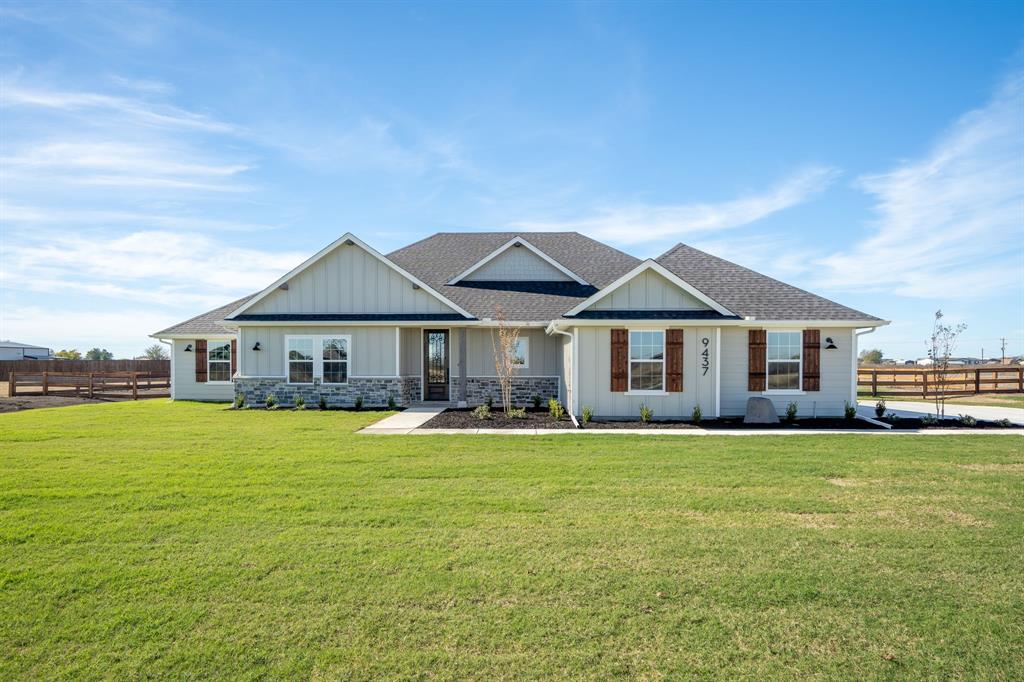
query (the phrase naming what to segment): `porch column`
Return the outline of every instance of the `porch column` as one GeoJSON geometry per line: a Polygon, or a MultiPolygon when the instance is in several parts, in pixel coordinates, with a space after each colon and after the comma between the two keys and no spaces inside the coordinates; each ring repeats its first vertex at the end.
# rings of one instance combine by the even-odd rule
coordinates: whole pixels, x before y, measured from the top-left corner
{"type": "Polygon", "coordinates": [[[459,355],[458,364],[459,372],[458,395],[458,407],[467,407],[467,387],[468,383],[467,372],[467,336],[465,326],[458,329],[459,349],[459,355]]]}

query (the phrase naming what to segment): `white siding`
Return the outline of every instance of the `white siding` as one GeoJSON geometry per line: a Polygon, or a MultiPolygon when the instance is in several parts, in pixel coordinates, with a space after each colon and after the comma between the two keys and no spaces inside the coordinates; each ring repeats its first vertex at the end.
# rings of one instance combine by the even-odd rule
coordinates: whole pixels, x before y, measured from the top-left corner
{"type": "MultiPolygon", "coordinates": [[[[820,328],[822,342],[820,391],[803,393],[799,395],[766,394],[773,402],[778,412],[783,415],[789,402],[796,402],[799,407],[799,416],[838,416],[843,414],[845,403],[851,396],[851,375],[854,359],[853,330],[846,328],[820,328]],[[825,338],[830,336],[838,347],[834,350],[824,350],[825,338]]],[[[747,392],[748,366],[748,328],[724,327],[722,331],[722,363],[721,370],[722,416],[744,415],[748,397],[763,395],[759,392],[747,392]]]]}
{"type": "Polygon", "coordinates": [[[706,304],[674,284],[658,273],[651,270],[645,270],[594,304],[590,309],[605,310],[665,310],[669,309],[704,310],[709,308],[706,304]]]}
{"type": "Polygon", "coordinates": [[[570,277],[525,247],[511,247],[466,277],[465,281],[574,281],[570,277]]]}
{"type": "Polygon", "coordinates": [[[400,375],[405,376],[420,376],[422,371],[423,342],[422,337],[422,330],[418,328],[402,328],[400,341],[401,347],[401,358],[400,375]]]}
{"type": "Polygon", "coordinates": [[[323,326],[242,327],[239,353],[240,357],[239,374],[250,377],[282,377],[286,375],[285,362],[285,337],[291,335],[351,335],[349,376],[396,376],[396,340],[395,327],[323,326]],[[260,343],[261,351],[252,350],[256,342],[260,343]]]}
{"type": "Polygon", "coordinates": [[[249,314],[303,313],[452,313],[452,309],[421,289],[414,289],[411,282],[392,268],[358,246],[342,245],[291,279],[287,290],[277,289],[245,312],[249,314]]]}
{"type": "MultiPolygon", "coordinates": [[[[176,400],[229,401],[233,399],[234,393],[232,383],[196,383],[195,378],[195,340],[188,340],[176,339],[172,341],[173,371],[172,381],[173,385],[173,395],[176,400]],[[193,351],[188,353],[184,350],[191,343],[193,351]]],[[[212,339],[207,345],[212,345],[212,339]]]]}
{"type": "MultiPolygon", "coordinates": [[[[520,331],[520,337],[529,339],[529,352],[528,367],[516,371],[517,376],[559,376],[561,347],[556,338],[547,335],[540,328],[525,328],[520,331]]],[[[469,328],[467,332],[467,376],[496,376],[491,329],[469,328]]],[[[453,329],[453,360],[452,375],[458,375],[456,333],[453,329]]],[[[498,332],[494,329],[495,339],[498,332]]]]}

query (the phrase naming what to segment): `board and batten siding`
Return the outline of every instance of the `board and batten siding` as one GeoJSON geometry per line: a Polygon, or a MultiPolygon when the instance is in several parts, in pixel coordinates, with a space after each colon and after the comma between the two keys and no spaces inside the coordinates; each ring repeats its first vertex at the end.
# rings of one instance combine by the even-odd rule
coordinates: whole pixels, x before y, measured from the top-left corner
{"type": "MultiPolygon", "coordinates": [[[[195,370],[195,340],[179,339],[173,339],[172,347],[173,360],[172,364],[173,372],[172,380],[175,400],[218,401],[231,401],[235,395],[232,383],[208,382],[202,383],[196,381],[195,370]],[[184,350],[191,344],[194,351],[188,353],[184,350]]],[[[209,345],[213,345],[214,341],[210,338],[209,345]]]]}
{"type": "Polygon", "coordinates": [[[748,391],[748,328],[723,327],[721,345],[722,362],[721,366],[722,416],[737,416],[745,414],[747,398],[764,396],[770,398],[779,414],[784,414],[789,402],[796,402],[798,406],[798,416],[842,416],[846,401],[850,400],[854,355],[853,330],[846,328],[820,328],[821,345],[820,358],[820,390],[793,394],[774,394],[748,391]],[[825,338],[832,338],[837,348],[833,350],[824,350],[825,338]]]}
{"type": "Polygon", "coordinates": [[[285,336],[308,336],[351,335],[349,375],[357,377],[390,377],[396,375],[396,327],[322,326],[308,326],[252,327],[246,326],[241,328],[241,337],[239,342],[240,374],[249,377],[283,377],[287,374],[285,366],[285,336]],[[253,348],[258,341],[261,350],[254,352],[253,348]]]}
{"type": "Polygon", "coordinates": [[[400,328],[400,376],[420,376],[422,372],[423,344],[422,328],[400,328]]]}
{"type": "Polygon", "coordinates": [[[246,314],[325,313],[451,313],[455,311],[422,289],[414,289],[412,282],[380,260],[356,245],[342,245],[289,280],[286,289],[277,289],[247,310],[246,314]]]}
{"type": "Polygon", "coordinates": [[[706,304],[677,286],[655,271],[645,270],[594,304],[589,308],[596,310],[663,310],[672,309],[695,310],[705,310],[709,308],[706,304]]]}
{"type": "MultiPolygon", "coordinates": [[[[529,339],[529,350],[528,367],[515,370],[515,376],[559,376],[561,347],[556,338],[549,336],[541,328],[522,328],[519,333],[521,338],[529,339]]],[[[467,375],[471,377],[476,376],[497,376],[495,364],[491,329],[471,328],[467,330],[467,375]]],[[[452,329],[452,365],[451,372],[453,376],[458,376],[457,355],[457,330],[452,329]]],[[[498,330],[494,329],[494,342],[496,343],[498,330]]]]}
{"type": "Polygon", "coordinates": [[[465,281],[574,281],[570,277],[525,247],[510,247],[466,277],[465,281]]]}
{"type": "MultiPolygon", "coordinates": [[[[645,404],[653,410],[655,418],[689,418],[695,406],[699,404],[704,417],[713,417],[716,401],[715,371],[716,355],[716,327],[684,327],[683,368],[683,392],[660,395],[643,395],[611,391],[611,326],[605,327],[578,327],[579,341],[579,409],[589,405],[597,417],[638,417],[640,405],[645,404]],[[703,373],[701,353],[705,347],[701,341],[708,338],[708,372],[703,373]]],[[[635,325],[632,329],[668,329],[647,325],[635,325]]],[[[615,328],[629,328],[626,324],[615,328]]]]}

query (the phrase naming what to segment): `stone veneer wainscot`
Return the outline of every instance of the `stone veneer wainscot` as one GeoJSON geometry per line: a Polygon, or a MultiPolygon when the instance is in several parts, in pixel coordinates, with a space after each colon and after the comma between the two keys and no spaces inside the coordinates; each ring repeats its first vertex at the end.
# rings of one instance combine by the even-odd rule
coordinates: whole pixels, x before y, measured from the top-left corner
{"type": "MultiPolygon", "coordinates": [[[[513,378],[512,391],[512,401],[514,405],[524,407],[531,404],[533,396],[541,396],[542,404],[546,404],[549,398],[559,398],[560,378],[553,376],[545,377],[518,376],[513,378]]],[[[467,381],[467,405],[476,406],[484,403],[489,395],[492,399],[495,405],[501,404],[501,395],[500,384],[497,377],[482,377],[468,376],[467,381]]],[[[457,403],[459,388],[457,375],[450,378],[450,395],[453,403],[457,403]]]]}
{"type": "Polygon", "coordinates": [[[417,375],[404,377],[350,378],[347,384],[322,384],[317,377],[312,384],[289,384],[283,378],[253,378],[235,377],[234,382],[235,395],[244,395],[246,405],[258,406],[264,404],[268,395],[273,394],[279,405],[294,406],[295,396],[301,396],[308,407],[316,407],[322,396],[329,407],[350,407],[354,405],[357,396],[362,396],[364,408],[386,406],[389,396],[393,396],[397,405],[406,406],[420,399],[420,379],[417,375]]]}

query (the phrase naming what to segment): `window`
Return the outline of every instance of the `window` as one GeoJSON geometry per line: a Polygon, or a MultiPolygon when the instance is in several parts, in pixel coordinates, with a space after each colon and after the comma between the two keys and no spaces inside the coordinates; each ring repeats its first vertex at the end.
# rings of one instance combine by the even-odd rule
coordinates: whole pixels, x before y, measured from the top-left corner
{"type": "Polygon", "coordinates": [[[344,337],[323,337],[322,341],[323,383],[347,383],[348,375],[348,339],[344,337]]]}
{"type": "Polygon", "coordinates": [[[519,337],[513,350],[513,366],[523,369],[529,367],[529,338],[519,337]]]}
{"type": "Polygon", "coordinates": [[[630,331],[629,338],[629,387],[631,392],[664,392],[664,331],[630,331]]]}
{"type": "Polygon", "coordinates": [[[208,351],[208,382],[231,382],[231,342],[218,340],[209,342],[208,351]]]}
{"type": "Polygon", "coordinates": [[[801,373],[802,333],[798,331],[768,331],[767,336],[767,379],[766,386],[769,391],[799,390],[801,373]]]}
{"type": "Polygon", "coordinates": [[[287,346],[287,366],[289,383],[312,383],[314,374],[313,337],[288,337],[286,342],[287,346]]]}

